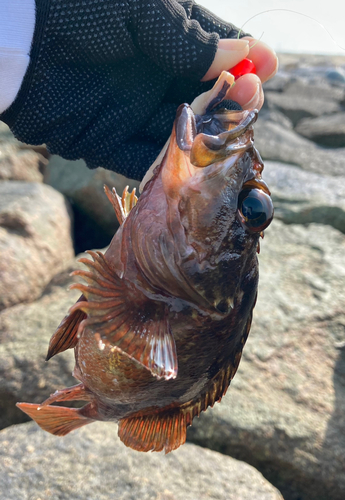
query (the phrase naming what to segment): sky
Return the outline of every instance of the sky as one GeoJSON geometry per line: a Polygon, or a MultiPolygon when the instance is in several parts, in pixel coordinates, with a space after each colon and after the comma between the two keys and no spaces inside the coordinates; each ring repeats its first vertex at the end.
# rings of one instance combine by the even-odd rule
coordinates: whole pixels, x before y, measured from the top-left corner
{"type": "Polygon", "coordinates": [[[203,5],[223,19],[233,23],[240,27],[252,16],[269,9],[289,9],[313,17],[316,21],[291,12],[272,12],[263,14],[251,20],[244,26],[245,30],[257,38],[264,32],[261,39],[279,52],[292,52],[322,54],[334,54],[345,55],[345,0],[240,0],[196,0],[198,4],[203,5]],[[331,35],[344,50],[337,46],[326,31],[319,25],[317,21],[324,25],[331,35]]]}

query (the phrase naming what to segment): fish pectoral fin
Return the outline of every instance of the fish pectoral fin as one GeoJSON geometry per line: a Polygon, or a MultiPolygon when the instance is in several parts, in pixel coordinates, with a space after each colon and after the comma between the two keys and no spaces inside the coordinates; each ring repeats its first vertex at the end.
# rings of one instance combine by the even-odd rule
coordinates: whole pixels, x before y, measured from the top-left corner
{"type": "Polygon", "coordinates": [[[68,408],[57,406],[50,406],[50,405],[41,407],[39,404],[23,403],[17,403],[17,407],[20,409],[36,422],[42,429],[52,434],[59,436],[63,436],[76,429],[95,421],[95,420],[82,415],[81,411],[88,407],[88,405],[81,409],[68,408]]]}
{"type": "MultiPolygon", "coordinates": [[[[55,332],[52,336],[50,340],[49,345],[46,361],[47,361],[55,355],[68,349],[73,348],[77,345],[78,339],[77,335],[79,326],[81,322],[87,316],[82,310],[77,310],[72,313],[68,314],[62,321],[55,332]]],[[[77,301],[85,301],[86,299],[83,295],[77,301]]]]}
{"type": "Polygon", "coordinates": [[[118,276],[108,263],[102,253],[89,251],[94,261],[82,259],[83,263],[87,265],[89,271],[75,271],[75,274],[87,279],[88,285],[74,284],[73,287],[82,291],[87,300],[76,303],[71,309],[71,313],[80,310],[87,314],[87,318],[83,321],[81,328],[90,330],[99,341],[100,348],[104,348],[104,344],[119,350],[149,370],[155,377],[167,380],[176,377],[178,368],[175,340],[170,328],[167,306],[162,302],[154,301],[149,299],[132,285],[118,276]]]}
{"type": "Polygon", "coordinates": [[[185,443],[187,426],[186,421],[185,414],[177,409],[170,412],[141,416],[132,417],[120,420],[118,430],[118,434],[122,442],[127,446],[135,450],[144,452],[153,451],[161,452],[164,448],[165,453],[169,453],[185,443]]]}

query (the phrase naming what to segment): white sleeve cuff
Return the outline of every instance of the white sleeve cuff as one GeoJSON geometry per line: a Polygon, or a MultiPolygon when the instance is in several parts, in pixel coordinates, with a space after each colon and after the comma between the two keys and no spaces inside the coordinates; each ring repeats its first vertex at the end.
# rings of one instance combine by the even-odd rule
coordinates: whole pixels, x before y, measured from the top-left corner
{"type": "Polygon", "coordinates": [[[29,64],[30,59],[29,55],[33,37],[35,24],[35,0],[0,0],[0,113],[6,110],[16,98],[29,64]]]}

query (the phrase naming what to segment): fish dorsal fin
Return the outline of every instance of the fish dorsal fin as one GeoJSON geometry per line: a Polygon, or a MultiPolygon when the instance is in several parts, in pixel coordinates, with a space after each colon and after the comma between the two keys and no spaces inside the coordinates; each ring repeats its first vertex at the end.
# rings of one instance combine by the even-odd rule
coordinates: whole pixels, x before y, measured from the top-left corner
{"type": "MultiPolygon", "coordinates": [[[[47,361],[55,355],[68,349],[73,348],[77,345],[78,339],[77,334],[79,326],[82,320],[86,318],[86,314],[82,310],[77,310],[65,316],[55,332],[52,336],[50,340],[49,345],[46,361],[47,361]]],[[[78,300],[78,302],[86,300],[83,294],[78,300]]]]}
{"type": "Polygon", "coordinates": [[[119,223],[121,225],[127,217],[132,208],[136,205],[138,199],[135,193],[137,188],[133,188],[132,193],[129,193],[129,186],[126,186],[121,197],[117,194],[115,186],[111,191],[107,185],[104,185],[104,189],[105,193],[112,205],[119,223]]]}
{"type": "Polygon", "coordinates": [[[168,379],[177,377],[177,358],[175,342],[170,329],[167,306],[163,303],[150,300],[127,281],[118,277],[101,252],[88,251],[94,261],[85,258],[79,260],[89,268],[89,271],[76,270],[73,274],[80,276],[87,281],[89,285],[73,284],[71,288],[79,289],[88,300],[78,302],[71,308],[70,313],[81,311],[87,314],[87,318],[80,324],[80,333],[85,328],[91,330],[100,341],[117,349],[136,361],[149,370],[155,377],[168,379]]]}

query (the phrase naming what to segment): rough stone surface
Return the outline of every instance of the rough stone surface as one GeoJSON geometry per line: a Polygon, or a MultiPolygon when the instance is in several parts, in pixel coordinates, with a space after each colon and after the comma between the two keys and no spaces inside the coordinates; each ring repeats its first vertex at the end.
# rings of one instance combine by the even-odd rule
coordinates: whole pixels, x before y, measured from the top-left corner
{"type": "Polygon", "coordinates": [[[43,170],[47,162],[47,160],[40,154],[30,149],[18,149],[12,145],[4,145],[0,143],[0,180],[15,180],[33,182],[43,182],[43,170]]]}
{"type": "Polygon", "coordinates": [[[306,172],[295,166],[277,162],[265,161],[264,178],[270,189],[274,205],[275,217],[289,224],[293,223],[302,224],[314,222],[330,225],[344,233],[345,233],[345,175],[342,177],[335,177],[306,172]]]}
{"type": "Polygon", "coordinates": [[[289,129],[282,125],[264,119],[265,114],[255,126],[255,145],[264,160],[278,161],[296,165],[300,167],[304,170],[322,174],[338,176],[344,175],[345,169],[345,148],[341,148],[333,150],[323,148],[316,145],[311,141],[298,135],[295,131],[289,129]]]}
{"type": "Polygon", "coordinates": [[[340,112],[342,108],[339,103],[332,101],[326,96],[323,98],[318,98],[312,97],[308,98],[294,93],[286,93],[266,92],[265,97],[268,107],[273,109],[277,109],[283,113],[296,125],[301,119],[309,117],[316,117],[328,114],[340,112]]]}
{"type": "Polygon", "coordinates": [[[266,233],[260,256],[260,275],[259,296],[254,315],[253,325],[239,370],[226,397],[210,411],[204,413],[188,432],[188,438],[198,444],[244,460],[258,468],[272,483],[280,489],[287,500],[343,500],[345,496],[345,319],[344,311],[345,295],[345,236],[331,227],[313,224],[306,228],[294,225],[287,226],[275,220],[266,233]]]}
{"type": "Polygon", "coordinates": [[[73,259],[65,270],[56,276],[49,285],[40,299],[30,304],[19,304],[0,312],[0,428],[28,420],[27,416],[16,407],[15,403],[20,401],[38,403],[42,402],[57,389],[74,385],[78,382],[71,375],[74,366],[74,358],[73,351],[69,350],[54,357],[47,363],[45,361],[50,337],[70,308],[80,295],[78,291],[68,291],[68,285],[74,280],[68,275],[71,271],[82,266],[73,259]]]}
{"type": "Polygon", "coordinates": [[[0,122],[0,180],[18,180],[32,182],[42,182],[44,169],[47,163],[47,159],[48,155],[47,150],[43,147],[33,147],[23,144],[16,140],[8,127],[2,122],[0,122]]]}
{"type": "Polygon", "coordinates": [[[345,147],[345,112],[337,113],[330,116],[324,116],[312,119],[307,118],[300,121],[296,128],[296,132],[305,137],[321,145],[334,148],[345,147]]]}
{"type": "Polygon", "coordinates": [[[307,100],[323,100],[327,99],[330,104],[337,103],[342,105],[345,100],[345,87],[340,88],[333,86],[323,78],[317,78],[315,82],[309,70],[309,74],[307,78],[291,78],[290,76],[289,82],[284,89],[286,95],[296,96],[304,98],[307,100]]]}
{"type": "Polygon", "coordinates": [[[269,80],[268,81],[264,83],[263,88],[265,93],[268,91],[283,92],[289,83],[292,77],[288,74],[290,73],[285,72],[280,69],[273,79],[269,80]]]}
{"type": "Polygon", "coordinates": [[[125,447],[116,435],[117,429],[115,424],[107,423],[94,423],[62,438],[58,438],[42,431],[33,423],[8,428],[0,433],[0,488],[3,500],[57,499],[62,500],[107,500],[111,498],[118,500],[207,500],[282,500],[282,495],[260,475],[253,467],[217,453],[188,444],[168,455],[160,453],[139,453],[125,447]]]}
{"type": "Polygon", "coordinates": [[[46,168],[44,182],[50,185],[73,201],[79,210],[83,212],[99,225],[99,226],[112,237],[118,226],[118,223],[112,206],[108,200],[104,192],[103,185],[107,184],[110,188],[115,187],[119,195],[122,195],[123,190],[128,183],[131,189],[134,187],[138,188],[139,183],[135,181],[129,180],[119,174],[100,168],[93,170],[88,169],[83,161],[68,161],[54,155],[46,168]]]}
{"type": "Polygon", "coordinates": [[[71,236],[71,222],[68,206],[63,196],[51,187],[36,183],[2,181],[0,187],[0,310],[20,302],[29,302],[38,297],[51,278],[60,271],[74,254],[71,236]]]}

